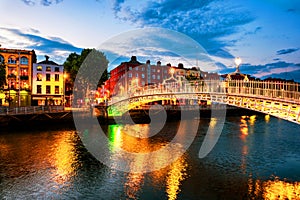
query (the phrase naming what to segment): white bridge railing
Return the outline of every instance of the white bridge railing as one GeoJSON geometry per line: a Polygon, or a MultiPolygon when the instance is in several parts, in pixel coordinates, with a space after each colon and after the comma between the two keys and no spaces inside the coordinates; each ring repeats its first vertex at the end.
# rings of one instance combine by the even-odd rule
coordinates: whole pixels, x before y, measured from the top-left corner
{"type": "Polygon", "coordinates": [[[237,80],[229,81],[207,80],[192,83],[188,82],[177,82],[162,84],[158,84],[149,86],[141,87],[135,87],[126,92],[120,93],[119,95],[112,97],[111,101],[109,105],[115,104],[121,101],[132,98],[140,96],[163,95],[169,94],[173,95],[180,94],[200,94],[198,93],[207,94],[221,94],[229,96],[229,95],[244,96],[254,97],[268,99],[277,101],[292,102],[300,105],[300,85],[297,83],[280,82],[260,81],[247,81],[237,80]]]}

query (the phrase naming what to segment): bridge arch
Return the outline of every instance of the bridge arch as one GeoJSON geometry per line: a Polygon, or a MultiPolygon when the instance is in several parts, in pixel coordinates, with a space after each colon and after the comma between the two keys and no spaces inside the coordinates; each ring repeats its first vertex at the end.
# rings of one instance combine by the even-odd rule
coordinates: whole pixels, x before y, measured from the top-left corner
{"type": "Polygon", "coordinates": [[[230,81],[217,81],[213,80],[204,82],[203,87],[198,87],[195,85],[189,85],[186,87],[183,83],[182,87],[175,91],[170,89],[172,85],[167,85],[163,88],[158,84],[155,88],[139,90],[139,92],[133,92],[129,94],[129,96],[117,100],[113,98],[109,105],[109,109],[115,109],[121,114],[130,109],[132,109],[146,102],[150,102],[167,99],[171,100],[175,98],[202,100],[214,102],[251,110],[263,113],[296,123],[300,125],[300,87],[298,83],[290,83],[262,81],[247,81],[247,82],[238,80],[230,81]]]}

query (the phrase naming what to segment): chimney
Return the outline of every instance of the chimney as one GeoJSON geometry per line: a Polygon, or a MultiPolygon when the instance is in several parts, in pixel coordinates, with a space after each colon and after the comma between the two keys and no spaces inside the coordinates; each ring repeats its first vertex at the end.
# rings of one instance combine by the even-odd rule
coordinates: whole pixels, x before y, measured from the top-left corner
{"type": "Polygon", "coordinates": [[[161,62],[159,60],[157,63],[157,66],[161,66],[161,62]]]}
{"type": "Polygon", "coordinates": [[[179,69],[183,69],[184,67],[182,63],[179,63],[178,66],[179,69]]]}
{"type": "Polygon", "coordinates": [[[147,59],[146,64],[149,64],[150,66],[150,60],[148,60],[147,59]]]}
{"type": "Polygon", "coordinates": [[[46,61],[49,61],[49,56],[45,55],[46,61]]]}
{"type": "Polygon", "coordinates": [[[169,67],[171,67],[171,64],[169,63],[166,65],[169,67]]]}
{"type": "Polygon", "coordinates": [[[136,56],[132,56],[131,59],[132,62],[136,62],[137,61],[137,57],[136,56]]]}

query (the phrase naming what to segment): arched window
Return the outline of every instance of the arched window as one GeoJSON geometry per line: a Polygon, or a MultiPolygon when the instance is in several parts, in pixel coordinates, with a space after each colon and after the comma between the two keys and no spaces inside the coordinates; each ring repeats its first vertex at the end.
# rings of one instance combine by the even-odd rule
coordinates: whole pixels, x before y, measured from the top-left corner
{"type": "Polygon", "coordinates": [[[42,71],[42,69],[43,67],[39,65],[39,67],[38,65],[36,69],[38,70],[36,71],[42,71]]]}
{"type": "Polygon", "coordinates": [[[10,56],[8,59],[8,64],[16,64],[16,58],[14,56],[10,56]]]}
{"type": "Polygon", "coordinates": [[[24,65],[28,65],[28,58],[24,56],[22,58],[21,56],[21,60],[20,63],[24,65]]]}
{"type": "Polygon", "coordinates": [[[4,58],[1,54],[0,56],[0,64],[3,63],[4,63],[4,58]]]}

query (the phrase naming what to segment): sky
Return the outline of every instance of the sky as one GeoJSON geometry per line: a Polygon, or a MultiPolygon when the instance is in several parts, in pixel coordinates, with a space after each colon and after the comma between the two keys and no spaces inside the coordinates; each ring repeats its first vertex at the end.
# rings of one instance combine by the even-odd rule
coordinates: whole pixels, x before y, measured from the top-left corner
{"type": "Polygon", "coordinates": [[[221,73],[229,73],[235,71],[234,57],[239,57],[243,60],[240,69],[242,73],[250,74],[258,78],[277,77],[275,78],[293,79],[300,82],[300,0],[191,0],[187,1],[169,0],[147,0],[141,1],[129,0],[0,0],[0,40],[1,48],[13,48],[35,50],[38,56],[38,61],[44,60],[44,55],[49,55],[53,61],[62,64],[70,53],[75,52],[80,53],[83,48],[94,48],[102,50],[109,59],[110,63],[110,69],[122,61],[127,61],[132,55],[136,55],[141,63],[149,59],[153,64],[160,60],[163,64],[170,63],[175,66],[180,62],[184,63],[185,67],[199,66],[202,70],[221,73]],[[204,63],[209,60],[209,65],[204,63]]]}

